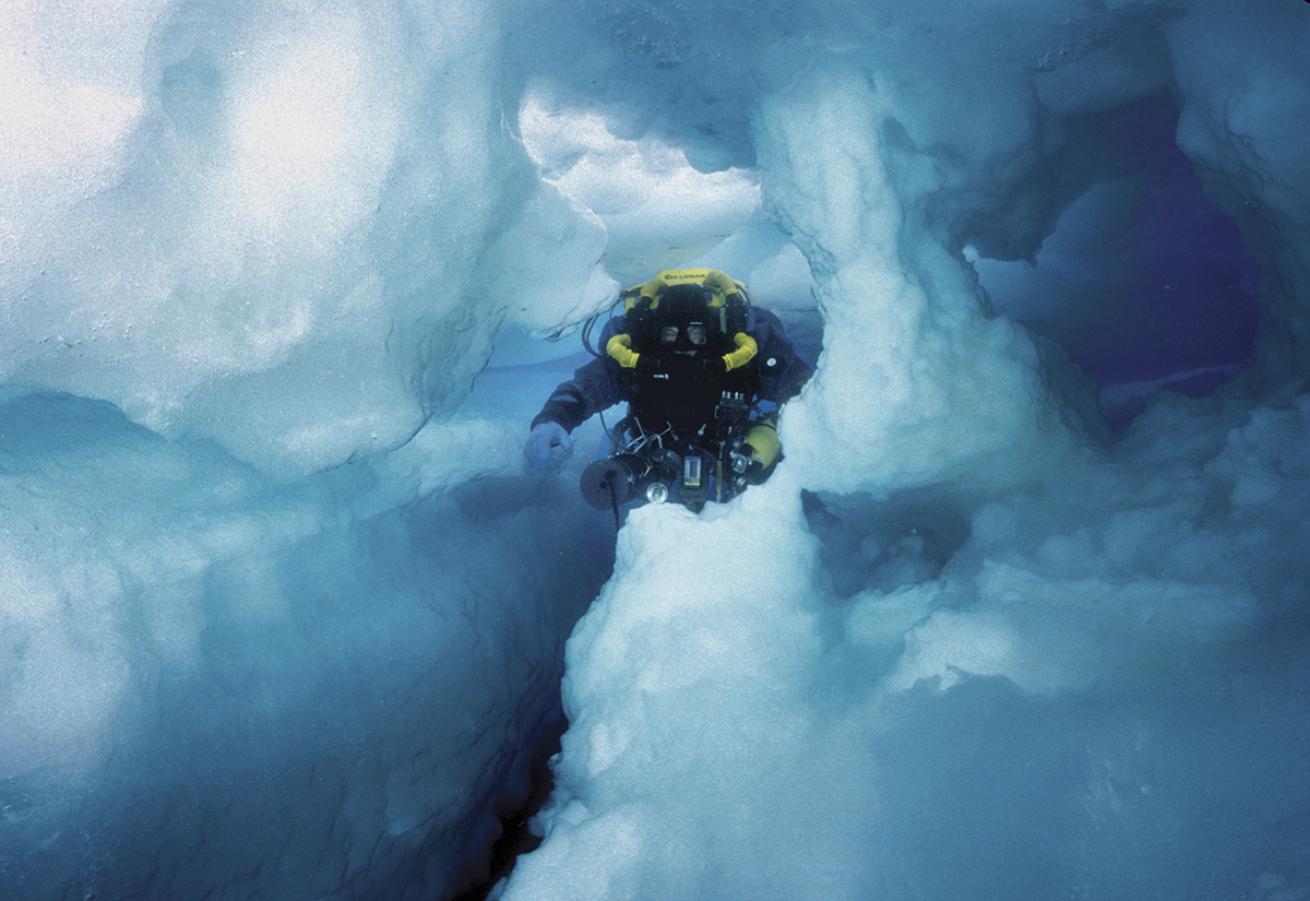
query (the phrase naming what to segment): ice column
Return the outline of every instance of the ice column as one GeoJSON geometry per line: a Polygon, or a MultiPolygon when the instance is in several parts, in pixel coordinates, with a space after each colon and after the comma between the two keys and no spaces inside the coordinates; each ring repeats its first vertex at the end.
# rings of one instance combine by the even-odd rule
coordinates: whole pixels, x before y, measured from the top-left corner
{"type": "Polygon", "coordinates": [[[805,487],[818,490],[883,492],[897,486],[940,481],[970,470],[979,479],[1004,479],[1064,442],[1065,433],[1039,375],[1037,355],[1029,340],[1010,322],[986,318],[965,262],[936,239],[923,198],[931,186],[931,171],[916,182],[895,183],[885,142],[896,115],[894,102],[859,72],[819,72],[762,102],[756,125],[766,199],[810,260],[826,325],[817,379],[784,413],[783,427],[788,456],[805,487]]]}

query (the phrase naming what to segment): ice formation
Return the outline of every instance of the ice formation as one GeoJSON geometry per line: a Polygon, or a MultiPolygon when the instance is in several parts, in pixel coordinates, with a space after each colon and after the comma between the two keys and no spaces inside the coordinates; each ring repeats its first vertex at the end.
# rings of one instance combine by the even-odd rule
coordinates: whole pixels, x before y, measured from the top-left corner
{"type": "Polygon", "coordinates": [[[504,118],[518,108],[513,86],[498,79],[498,28],[479,4],[126,4],[17,2],[0,14],[7,87],[0,117],[0,322],[0,829],[0,896],[439,895],[484,868],[499,806],[521,803],[529,766],[556,716],[561,641],[608,571],[608,544],[557,486],[520,477],[519,421],[458,410],[504,322],[541,330],[576,318],[609,296],[601,227],[543,181],[504,118]]]}
{"type": "Polygon", "coordinates": [[[161,4],[137,9],[107,37],[83,31],[95,11],[30,3],[8,12],[11,39],[37,53],[19,72],[29,86],[6,119],[9,179],[0,215],[13,224],[5,255],[3,376],[11,383],[108,400],[154,431],[211,437],[263,468],[289,474],[309,472],[404,443],[432,412],[455,409],[486,360],[496,327],[508,320],[545,329],[603,302],[612,284],[598,266],[604,234],[543,181],[501,120],[513,102],[499,78],[496,30],[477,4],[399,4],[349,9],[323,4],[161,4]],[[46,116],[66,104],[78,111],[54,136],[29,121],[22,99],[46,116]],[[462,340],[434,343],[432,336],[454,334],[462,340]]]}
{"type": "MultiPolygon", "coordinates": [[[[787,460],[780,479],[717,519],[646,510],[630,518],[613,579],[570,639],[564,693],[571,724],[556,765],[557,793],[537,822],[546,839],[500,890],[509,898],[785,897],[808,898],[1292,897],[1310,888],[1299,846],[1310,788],[1294,760],[1310,729],[1291,698],[1306,686],[1304,523],[1307,418],[1297,332],[1305,263],[1300,240],[1269,239],[1269,229],[1303,234],[1300,199],[1310,184],[1305,144],[1284,132],[1310,99],[1291,62],[1310,37],[1305,10],[1264,6],[1250,18],[1211,4],[1183,14],[1147,3],[1105,8],[1004,3],[830,10],[800,30],[829,51],[772,69],[801,38],[786,28],[744,51],[768,88],[751,98],[753,147],[766,203],[809,260],[826,329],[817,378],[783,416],[787,460]],[[1114,447],[1101,448],[1078,381],[1043,345],[986,310],[969,257],[1030,258],[1070,206],[1105,181],[1085,119],[1148,98],[1173,85],[1180,108],[1178,143],[1212,194],[1258,250],[1266,318],[1261,344],[1261,401],[1158,402],[1114,447]],[[1216,72],[1199,61],[1233,29],[1216,72]],[[797,487],[822,493],[802,518],[797,487]],[[1258,200],[1277,184],[1285,214],[1258,200]]],[[[682,47],[689,72],[711,50],[682,47]]]]}
{"type": "Polygon", "coordinates": [[[551,797],[533,824],[545,839],[493,893],[518,898],[1303,898],[1310,890],[1305,650],[1310,438],[1307,390],[1310,7],[1292,2],[1014,0],[803,4],[294,2],[21,3],[0,14],[0,467],[0,894],[6,897],[443,897],[483,878],[498,814],[524,803],[530,766],[568,713],[551,797]],[[579,505],[571,484],[601,435],[592,425],[561,472],[525,475],[518,454],[526,420],[570,364],[568,345],[522,353],[523,334],[561,336],[647,268],[696,261],[740,274],[816,358],[817,376],[782,415],[787,458],[774,480],[724,507],[635,509],[620,532],[579,505]],[[1147,398],[1172,381],[1240,375],[1206,398],[1159,397],[1112,438],[1071,355],[1101,382],[1101,398],[1147,398]],[[1222,259],[1227,295],[1200,274],[1167,296],[1151,268],[1165,256],[1201,271],[1222,259]],[[1120,341],[1136,322],[1189,329],[1190,355],[1120,341]]]}

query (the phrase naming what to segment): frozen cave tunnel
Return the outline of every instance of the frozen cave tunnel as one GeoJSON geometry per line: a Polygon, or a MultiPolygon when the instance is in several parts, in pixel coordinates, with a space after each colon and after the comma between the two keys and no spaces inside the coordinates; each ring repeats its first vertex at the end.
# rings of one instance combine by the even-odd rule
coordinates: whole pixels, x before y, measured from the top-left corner
{"type": "Polygon", "coordinates": [[[8,899],[1142,899],[1310,899],[1310,614],[1310,5],[1292,0],[1007,0],[744,2],[138,0],[129,4],[20,0],[0,14],[0,624],[0,897],[8,899]],[[695,514],[675,504],[633,506],[616,522],[579,498],[578,475],[606,446],[595,416],[544,472],[524,465],[526,427],[555,385],[588,359],[577,336],[627,286],[672,266],[714,266],[748,283],[754,303],[777,314],[816,375],[780,413],[785,458],[769,482],[695,514]]]}

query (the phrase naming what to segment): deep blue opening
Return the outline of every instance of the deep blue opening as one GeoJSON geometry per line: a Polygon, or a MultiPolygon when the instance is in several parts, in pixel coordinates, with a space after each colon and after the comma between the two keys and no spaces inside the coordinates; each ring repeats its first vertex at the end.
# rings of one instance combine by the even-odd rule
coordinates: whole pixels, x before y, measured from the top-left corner
{"type": "Polygon", "coordinates": [[[1208,393],[1252,362],[1258,323],[1257,270],[1234,223],[1206,196],[1200,178],[1174,141],[1178,109],[1171,96],[1162,95],[1068,123],[1077,165],[1088,166],[1087,153],[1095,157],[1089,187],[1064,213],[1036,257],[1036,264],[979,259],[975,266],[996,310],[1057,341],[1100,390],[1111,424],[1121,425],[1132,418],[1153,392],[1163,386],[1194,395],[1208,393]]]}

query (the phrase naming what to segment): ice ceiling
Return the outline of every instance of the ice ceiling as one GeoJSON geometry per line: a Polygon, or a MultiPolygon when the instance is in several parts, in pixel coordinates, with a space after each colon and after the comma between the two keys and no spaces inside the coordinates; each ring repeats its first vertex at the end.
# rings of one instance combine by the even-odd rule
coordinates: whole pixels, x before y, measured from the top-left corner
{"type": "Polygon", "coordinates": [[[0,17],[0,754],[0,893],[8,897],[435,897],[482,880],[498,814],[523,804],[530,770],[568,715],[552,796],[535,824],[545,841],[495,890],[506,897],[1295,898],[1310,892],[1310,788],[1299,759],[1310,729],[1304,714],[1310,429],[1310,140],[1310,8],[1303,3],[1137,0],[762,3],[172,2],[16,1],[0,17]],[[547,367],[485,369],[498,334],[562,334],[652,267],[708,261],[746,279],[817,357],[818,375],[781,421],[788,457],[775,482],[701,518],[663,507],[635,511],[616,540],[572,496],[576,460],[544,479],[523,473],[518,454],[527,418],[557,375],[547,367]],[[1111,436],[1097,402],[1142,404],[1163,382],[1226,383],[1196,401],[1163,395],[1111,436]]]}

